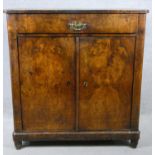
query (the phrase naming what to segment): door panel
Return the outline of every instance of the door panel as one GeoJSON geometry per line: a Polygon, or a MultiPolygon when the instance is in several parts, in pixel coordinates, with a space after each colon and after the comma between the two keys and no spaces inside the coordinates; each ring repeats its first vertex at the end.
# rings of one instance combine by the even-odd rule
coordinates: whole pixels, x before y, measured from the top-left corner
{"type": "Polygon", "coordinates": [[[121,130],[130,128],[130,119],[132,96],[133,67],[135,37],[80,37],[80,81],[79,114],[79,130],[121,130]]]}
{"type": "Polygon", "coordinates": [[[23,131],[65,131],[74,130],[75,126],[75,103],[74,105],[75,96],[74,92],[75,86],[75,59],[74,61],[75,42],[74,38],[68,37],[65,38],[61,37],[39,37],[27,36],[22,37],[22,36],[18,38],[19,50],[20,75],[21,89],[22,118],[23,120],[23,131]]]}

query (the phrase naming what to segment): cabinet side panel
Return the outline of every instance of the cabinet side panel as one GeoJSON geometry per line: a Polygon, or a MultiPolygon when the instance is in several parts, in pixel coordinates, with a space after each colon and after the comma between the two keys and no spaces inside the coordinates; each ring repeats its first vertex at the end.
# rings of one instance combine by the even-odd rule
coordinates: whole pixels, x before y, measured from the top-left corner
{"type": "Polygon", "coordinates": [[[131,128],[134,130],[138,130],[139,122],[140,104],[141,87],[142,71],[143,59],[144,43],[145,25],[146,15],[144,14],[139,14],[139,25],[137,37],[136,44],[135,56],[134,73],[133,90],[132,110],[131,119],[131,128]]]}
{"type": "Polygon", "coordinates": [[[16,15],[7,15],[7,21],[8,33],[9,43],[10,59],[11,71],[12,89],[13,106],[14,120],[14,127],[16,132],[20,132],[22,129],[22,124],[21,111],[20,94],[20,90],[19,73],[18,55],[17,39],[16,28],[16,15]]]}

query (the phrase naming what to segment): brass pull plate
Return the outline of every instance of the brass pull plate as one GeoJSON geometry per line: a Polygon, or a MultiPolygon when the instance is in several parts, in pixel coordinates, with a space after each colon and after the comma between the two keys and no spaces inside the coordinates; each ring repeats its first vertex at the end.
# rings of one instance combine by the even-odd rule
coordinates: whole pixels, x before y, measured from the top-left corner
{"type": "Polygon", "coordinates": [[[80,22],[76,21],[72,22],[68,24],[70,29],[73,30],[78,31],[83,30],[87,28],[87,24],[85,23],[80,22]]]}

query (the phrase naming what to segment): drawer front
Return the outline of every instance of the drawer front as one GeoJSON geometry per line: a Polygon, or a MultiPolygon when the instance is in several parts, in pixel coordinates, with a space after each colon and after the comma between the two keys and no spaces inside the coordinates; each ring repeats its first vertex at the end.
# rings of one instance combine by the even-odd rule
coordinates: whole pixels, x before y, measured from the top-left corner
{"type": "Polygon", "coordinates": [[[19,14],[21,15],[17,15],[17,20],[18,32],[21,33],[135,33],[137,32],[138,18],[138,14],[19,14]]]}

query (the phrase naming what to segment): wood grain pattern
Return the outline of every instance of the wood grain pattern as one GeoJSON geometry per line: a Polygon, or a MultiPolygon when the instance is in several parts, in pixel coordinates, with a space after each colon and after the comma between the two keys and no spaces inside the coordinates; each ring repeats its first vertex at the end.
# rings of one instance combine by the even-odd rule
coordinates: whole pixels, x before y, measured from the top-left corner
{"type": "Polygon", "coordinates": [[[144,46],[145,26],[146,16],[144,13],[143,15],[139,15],[139,27],[137,36],[136,47],[135,57],[134,70],[134,75],[133,92],[132,106],[131,121],[131,126],[132,130],[138,130],[139,126],[139,122],[140,106],[141,88],[142,72],[143,60],[144,46]]]}
{"type": "Polygon", "coordinates": [[[17,23],[19,33],[107,33],[105,32],[112,33],[133,33],[137,32],[138,19],[138,15],[132,14],[88,14],[90,15],[84,14],[48,14],[50,15],[42,14],[36,14],[38,15],[33,14],[29,15],[30,14],[21,14],[23,15],[18,15],[17,17],[18,25],[17,23]],[[87,28],[81,31],[75,31],[70,29],[68,25],[70,23],[74,21],[76,21],[88,24],[87,28]]]}
{"type": "Polygon", "coordinates": [[[75,127],[75,116],[74,118],[75,108],[74,100],[75,96],[74,94],[75,88],[75,81],[74,68],[75,70],[74,56],[75,46],[73,38],[48,38],[36,37],[38,38],[30,37],[19,37],[18,41],[19,45],[19,55],[20,67],[21,95],[23,126],[23,131],[46,131],[73,130],[75,127]]]}
{"type": "Polygon", "coordinates": [[[19,73],[19,69],[18,54],[17,39],[16,20],[16,16],[12,15],[8,15],[10,16],[7,16],[8,24],[7,22],[9,43],[10,59],[11,76],[12,92],[13,105],[14,123],[14,128],[15,132],[21,132],[22,130],[22,116],[21,111],[20,94],[20,90],[19,73]]]}
{"type": "Polygon", "coordinates": [[[134,53],[134,49],[135,37],[85,37],[80,39],[80,92],[79,115],[79,126],[80,130],[109,130],[130,129],[130,115],[131,105],[132,91],[133,69],[134,53]],[[84,81],[87,81],[87,86],[84,85],[84,81]]]}
{"type": "Polygon", "coordinates": [[[79,67],[80,63],[79,65],[80,59],[79,61],[80,57],[79,58],[80,53],[79,49],[80,41],[79,43],[80,39],[79,37],[76,37],[76,117],[75,115],[76,119],[76,131],[80,130],[79,129],[79,83],[80,79],[79,81],[80,76],[79,78],[80,67],[79,69],[80,65],[79,67]]]}

